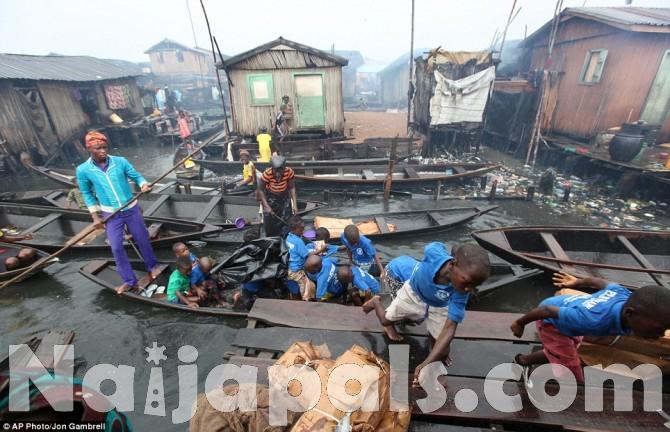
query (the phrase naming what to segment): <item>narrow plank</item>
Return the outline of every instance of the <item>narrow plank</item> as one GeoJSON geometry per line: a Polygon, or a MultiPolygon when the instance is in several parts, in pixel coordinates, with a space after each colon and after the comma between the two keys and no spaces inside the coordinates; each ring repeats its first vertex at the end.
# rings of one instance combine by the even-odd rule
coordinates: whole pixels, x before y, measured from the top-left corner
{"type": "Polygon", "coordinates": [[[373,171],[369,169],[363,169],[362,172],[363,179],[369,180],[373,180],[377,178],[376,177],[373,171]]]}
{"type": "Polygon", "coordinates": [[[24,230],[20,233],[23,235],[30,233],[35,233],[40,229],[53,222],[59,219],[63,215],[60,213],[51,213],[32,226],[24,230]]]}
{"type": "Polygon", "coordinates": [[[54,357],[54,351],[53,349],[55,345],[68,345],[74,338],[74,332],[70,331],[50,331],[45,335],[43,336],[39,345],[35,351],[35,355],[40,361],[46,369],[53,369],[62,359],[62,357],[54,357]]]}
{"type": "MultiPolygon", "coordinates": [[[[144,290],[152,281],[149,273],[148,273],[138,280],[138,288],[140,292],[144,290]]],[[[160,264],[159,263],[158,268],[159,269],[161,274],[170,266],[167,264],[160,264]]]]}
{"type": "Polygon", "coordinates": [[[150,239],[154,239],[158,238],[158,236],[163,224],[156,222],[158,223],[153,223],[148,227],[148,231],[150,239]]]}
{"type": "Polygon", "coordinates": [[[210,200],[202,211],[200,215],[194,220],[199,223],[204,223],[207,218],[208,218],[210,214],[223,198],[220,194],[211,198],[210,200]]]}
{"type": "Polygon", "coordinates": [[[386,221],[384,217],[382,216],[375,216],[375,221],[377,224],[381,233],[388,233],[390,232],[386,221]]]}
{"type": "Polygon", "coordinates": [[[88,273],[95,275],[101,270],[106,267],[108,261],[104,260],[93,260],[88,263],[84,266],[82,270],[87,273],[88,273]]]}
{"type": "MultiPolygon", "coordinates": [[[[543,241],[553,256],[553,257],[564,260],[569,260],[571,259],[563,249],[556,239],[553,234],[544,232],[539,234],[543,241]]],[[[557,263],[561,268],[569,272],[573,272],[575,270],[574,266],[561,263],[557,263]]]]}
{"type": "Polygon", "coordinates": [[[147,209],[143,209],[142,213],[145,217],[149,217],[153,215],[166,201],[170,199],[170,195],[166,194],[164,195],[160,195],[147,209]]]}
{"type": "Polygon", "coordinates": [[[404,169],[405,172],[409,179],[417,179],[421,177],[419,175],[413,167],[408,166],[404,167],[404,169]]]}
{"type": "MultiPolygon", "coordinates": [[[[274,325],[298,328],[304,328],[381,333],[383,330],[374,313],[366,314],[358,307],[324,303],[306,302],[289,302],[281,300],[267,299],[257,299],[249,314],[249,318],[274,325]]],[[[534,326],[527,325],[523,336],[519,339],[512,335],[509,326],[522,314],[472,311],[467,311],[465,319],[457,328],[456,337],[466,339],[477,339],[504,340],[518,342],[534,342],[538,341],[534,326]]],[[[398,328],[403,334],[426,335],[425,325],[419,326],[406,326],[398,328]]]]}
{"type": "MultiPolygon", "coordinates": [[[[617,239],[628,251],[633,257],[643,268],[648,269],[653,269],[655,268],[639,250],[623,235],[618,235],[617,239]]],[[[658,284],[662,286],[667,286],[665,282],[661,276],[653,273],[649,273],[649,276],[658,284]]]]}
{"type": "MultiPolygon", "coordinates": [[[[520,395],[523,406],[520,412],[505,413],[494,409],[488,402],[484,394],[484,379],[449,376],[439,378],[441,384],[445,386],[447,393],[447,403],[432,413],[422,413],[416,403],[412,404],[413,410],[412,419],[445,421],[460,419],[478,420],[512,426],[522,424],[541,426],[562,427],[569,430],[589,428],[590,429],[614,431],[666,430],[663,425],[664,419],[655,412],[645,412],[642,408],[643,394],[639,391],[633,391],[633,412],[618,412],[613,410],[614,393],[612,389],[603,389],[603,412],[585,412],[584,387],[578,388],[575,400],[568,408],[559,412],[545,412],[537,408],[530,400],[523,383],[508,381],[503,384],[503,391],[508,395],[520,395]],[[478,396],[478,405],[472,412],[461,412],[453,403],[456,393],[462,389],[473,390],[478,396]]],[[[425,398],[425,393],[422,389],[410,388],[410,402],[425,398]]],[[[670,406],[670,395],[662,395],[663,406],[670,406]]]]}
{"type": "MultiPolygon", "coordinates": [[[[389,362],[388,346],[381,334],[372,333],[334,331],[311,329],[297,329],[281,327],[271,327],[254,329],[239,329],[232,345],[250,350],[257,350],[274,353],[283,353],[294,343],[300,341],[310,341],[316,345],[326,344],[334,359],[356,344],[376,353],[389,362]]],[[[533,344],[515,344],[510,342],[481,340],[467,340],[457,339],[452,342],[451,352],[454,362],[448,369],[450,375],[485,378],[492,368],[500,364],[511,362],[517,353],[527,354],[537,347],[533,344]]],[[[403,343],[409,345],[410,359],[410,366],[412,370],[425,359],[429,351],[428,337],[424,336],[408,336],[403,343]]]]}

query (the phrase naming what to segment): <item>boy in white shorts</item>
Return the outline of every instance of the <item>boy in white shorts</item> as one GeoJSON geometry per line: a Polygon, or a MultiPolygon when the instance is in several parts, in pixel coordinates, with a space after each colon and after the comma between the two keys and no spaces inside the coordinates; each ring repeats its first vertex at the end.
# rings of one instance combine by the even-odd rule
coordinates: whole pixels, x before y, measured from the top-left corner
{"type": "Polygon", "coordinates": [[[425,247],[424,257],[410,279],[405,282],[390,305],[384,310],[379,297],[375,296],[363,305],[364,312],[368,313],[374,310],[383,326],[386,336],[392,341],[401,341],[402,337],[397,333],[394,323],[402,320],[421,321],[425,320],[432,344],[432,348],[428,356],[415,370],[415,382],[422,368],[434,361],[446,361],[448,366],[452,363],[449,356],[450,344],[454,336],[458,324],[463,320],[470,293],[475,291],[477,286],[488,278],[490,271],[488,254],[479,246],[471,243],[453,247],[453,256],[449,254],[444,243],[432,242],[425,247]]]}

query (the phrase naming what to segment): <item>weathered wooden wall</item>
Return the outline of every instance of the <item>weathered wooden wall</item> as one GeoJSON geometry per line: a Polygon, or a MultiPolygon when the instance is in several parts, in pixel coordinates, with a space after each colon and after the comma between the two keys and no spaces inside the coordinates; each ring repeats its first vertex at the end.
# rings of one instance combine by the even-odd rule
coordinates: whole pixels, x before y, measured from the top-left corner
{"type": "Polygon", "coordinates": [[[84,129],[87,125],[87,118],[84,113],[79,102],[74,99],[73,94],[77,87],[75,84],[56,82],[49,82],[46,81],[37,83],[56,130],[59,140],[67,140],[74,134],[84,129]]]}
{"type": "Polygon", "coordinates": [[[408,64],[403,66],[387,71],[380,75],[380,88],[382,104],[386,107],[393,108],[406,108],[407,104],[407,97],[409,78],[408,64]]]}
{"type": "MultiPolygon", "coordinates": [[[[623,31],[603,24],[578,18],[573,18],[562,23],[559,28],[550,69],[558,72],[550,90],[550,96],[555,99],[555,107],[545,125],[552,131],[589,138],[601,131],[628,121],[635,121],[639,119],[664,54],[670,47],[670,33],[647,33],[623,31]],[[587,53],[591,49],[607,49],[608,51],[600,82],[590,85],[580,83],[580,77],[587,53]]],[[[544,67],[547,54],[547,33],[532,43],[531,69],[540,69],[544,67]]],[[[670,118],[666,118],[662,128],[661,140],[670,140],[670,118]]]]}
{"type": "Polygon", "coordinates": [[[209,56],[192,51],[184,50],[181,51],[184,61],[180,63],[177,57],[177,50],[168,50],[162,51],[163,57],[163,62],[160,62],[160,52],[151,52],[149,55],[153,74],[199,74],[210,75],[214,74],[214,67],[211,55],[209,56]]]}
{"type": "MultiPolygon", "coordinates": [[[[41,153],[47,155],[47,150],[38,133],[37,127],[33,120],[32,112],[30,108],[22,95],[14,89],[10,81],[0,80],[0,140],[4,140],[7,142],[0,146],[0,150],[5,154],[17,154],[22,151],[28,151],[35,148],[41,153]]],[[[47,128],[51,128],[47,123],[41,126],[47,128]]]]}
{"type": "MultiPolygon", "coordinates": [[[[318,67],[306,69],[295,68],[287,69],[258,69],[248,70],[242,68],[238,69],[237,64],[235,69],[229,72],[231,83],[231,99],[234,116],[233,126],[235,131],[243,135],[256,135],[261,127],[271,128],[271,123],[274,116],[278,111],[282,96],[288,95],[294,106],[294,115],[293,126],[297,125],[298,108],[295,104],[297,100],[295,90],[293,74],[298,73],[323,73],[324,85],[325,125],[326,133],[343,133],[344,125],[344,117],[342,93],[342,75],[340,66],[326,67],[318,67]],[[272,74],[275,106],[252,106],[246,76],[251,73],[263,73],[272,74]]],[[[250,61],[254,65],[265,65],[268,57],[260,55],[253,58],[261,57],[263,59],[250,61]]],[[[291,56],[293,61],[309,55],[295,57],[291,56]]],[[[280,51],[286,53],[291,51],[280,51]]]]}
{"type": "Polygon", "coordinates": [[[293,49],[288,47],[284,49],[280,46],[272,49],[260,52],[234,65],[234,70],[255,70],[259,71],[273,69],[294,69],[334,67],[339,66],[333,62],[325,58],[306,52],[293,49]]]}

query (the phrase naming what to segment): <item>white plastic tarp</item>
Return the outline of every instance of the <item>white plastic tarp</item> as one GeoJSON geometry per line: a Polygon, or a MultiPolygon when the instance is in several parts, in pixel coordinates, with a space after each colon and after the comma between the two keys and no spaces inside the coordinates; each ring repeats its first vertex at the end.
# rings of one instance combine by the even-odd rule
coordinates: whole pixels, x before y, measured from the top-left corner
{"type": "Polygon", "coordinates": [[[437,71],[434,72],[436,83],[434,94],[430,101],[431,126],[449,124],[461,122],[483,122],[483,114],[488,98],[491,86],[495,79],[495,66],[459,80],[449,80],[437,71]]]}

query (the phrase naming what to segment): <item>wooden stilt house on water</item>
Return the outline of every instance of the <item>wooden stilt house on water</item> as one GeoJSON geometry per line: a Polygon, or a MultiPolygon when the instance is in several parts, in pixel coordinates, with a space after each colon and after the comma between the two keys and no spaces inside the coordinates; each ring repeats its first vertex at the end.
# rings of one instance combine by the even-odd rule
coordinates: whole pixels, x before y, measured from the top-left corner
{"type": "Polygon", "coordinates": [[[109,123],[108,117],[114,112],[125,119],[141,116],[143,111],[139,90],[135,78],[142,74],[140,67],[130,62],[106,60],[85,56],[69,56],[53,55],[43,56],[8,54],[0,54],[0,160],[3,170],[15,170],[19,167],[18,159],[21,152],[28,152],[35,158],[47,158],[63,151],[61,145],[77,138],[92,124],[109,123]]]}
{"type": "Polygon", "coordinates": [[[289,96],[289,110],[293,116],[287,120],[292,133],[309,132],[322,133],[335,135],[343,133],[344,125],[342,78],[342,67],[348,64],[347,59],[295,42],[280,38],[230,58],[221,66],[227,71],[232,111],[233,130],[244,136],[255,136],[262,126],[271,130],[276,113],[280,110],[283,96],[289,96]]]}

